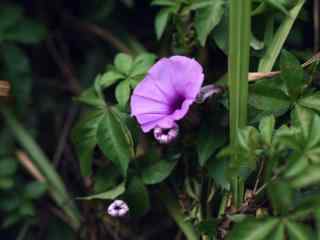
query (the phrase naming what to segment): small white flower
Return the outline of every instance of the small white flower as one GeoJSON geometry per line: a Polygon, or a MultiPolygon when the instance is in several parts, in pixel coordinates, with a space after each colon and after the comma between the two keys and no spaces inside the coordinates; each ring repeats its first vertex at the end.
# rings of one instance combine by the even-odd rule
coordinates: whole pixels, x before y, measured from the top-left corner
{"type": "Polygon", "coordinates": [[[117,217],[121,217],[125,215],[129,210],[129,208],[127,204],[122,200],[115,200],[109,205],[108,209],[108,213],[110,216],[117,217]]]}
{"type": "Polygon", "coordinates": [[[168,129],[157,127],[154,128],[154,136],[157,141],[162,144],[168,144],[172,142],[172,141],[176,139],[179,133],[179,126],[175,123],[174,123],[173,127],[168,129]]]}

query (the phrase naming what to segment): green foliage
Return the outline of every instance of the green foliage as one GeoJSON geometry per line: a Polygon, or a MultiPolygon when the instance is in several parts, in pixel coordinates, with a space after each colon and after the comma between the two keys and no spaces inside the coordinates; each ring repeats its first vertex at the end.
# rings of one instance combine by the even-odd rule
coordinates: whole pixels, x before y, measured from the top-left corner
{"type": "Polygon", "coordinates": [[[142,180],[138,177],[131,177],[133,178],[129,179],[127,190],[124,196],[124,197],[129,204],[130,212],[132,215],[137,216],[141,216],[143,215],[149,210],[150,206],[150,201],[148,192],[142,180]]]}
{"type": "Polygon", "coordinates": [[[112,200],[116,198],[125,192],[125,185],[126,184],[122,183],[117,186],[109,190],[102,193],[97,194],[88,196],[89,197],[81,197],[77,199],[86,200],[100,199],[105,200],[112,200]]]}
{"type": "Polygon", "coordinates": [[[93,153],[96,145],[97,145],[97,133],[99,125],[104,115],[104,111],[100,109],[88,112],[83,116],[82,120],[77,123],[73,130],[72,135],[72,140],[74,144],[79,158],[81,170],[82,175],[87,176],[91,175],[91,169],[93,153]]]}
{"type": "Polygon", "coordinates": [[[199,164],[201,167],[205,166],[210,157],[211,157],[218,148],[222,147],[226,140],[226,138],[224,134],[223,133],[219,133],[217,129],[211,130],[213,131],[208,131],[208,128],[209,127],[205,126],[199,131],[197,145],[197,149],[199,164]]]}
{"type": "Polygon", "coordinates": [[[133,156],[133,142],[131,134],[123,121],[115,111],[109,107],[102,108],[95,109],[87,113],[75,127],[73,130],[73,141],[77,149],[81,162],[82,175],[87,176],[91,174],[92,158],[93,152],[97,144],[105,154],[119,169],[124,176],[126,175],[129,161],[133,156]]]}
{"type": "Polygon", "coordinates": [[[251,240],[260,240],[267,239],[268,235],[271,235],[273,231],[277,226],[279,224],[279,220],[271,218],[262,220],[258,220],[251,218],[247,218],[235,226],[231,232],[228,235],[227,239],[242,240],[242,239],[251,240]]]}
{"type": "Polygon", "coordinates": [[[197,40],[199,41],[200,45],[204,46],[209,35],[220,22],[224,14],[225,8],[224,8],[226,3],[225,0],[212,1],[204,0],[182,1],[158,1],[156,0],[151,3],[154,5],[161,6],[162,8],[158,13],[155,19],[155,29],[157,38],[160,39],[164,33],[166,28],[171,21],[177,16],[185,17],[193,13],[195,14],[194,23],[195,30],[197,34],[197,40]]]}
{"type": "Polygon", "coordinates": [[[152,185],[155,184],[159,183],[163,181],[171,174],[173,170],[176,165],[177,161],[171,160],[172,161],[160,160],[153,164],[144,168],[142,171],[142,181],[146,184],[152,185]]]}
{"type": "Polygon", "coordinates": [[[105,89],[117,83],[115,94],[116,99],[120,106],[124,107],[127,105],[130,95],[131,91],[142,79],[145,75],[150,67],[154,62],[156,57],[152,54],[148,53],[143,53],[134,58],[124,53],[121,53],[116,56],[114,61],[114,65],[110,66],[106,72],[96,78],[96,82],[95,84],[96,88],[105,89]]]}
{"type": "Polygon", "coordinates": [[[1,7],[0,14],[1,19],[4,19],[0,25],[0,42],[15,42],[29,44],[35,44],[44,39],[46,35],[46,28],[41,24],[29,18],[24,16],[23,11],[19,6],[13,5],[7,5],[1,7]]]}
{"type": "Polygon", "coordinates": [[[300,65],[299,61],[292,55],[289,52],[283,51],[280,61],[281,68],[281,78],[284,82],[287,88],[290,97],[294,99],[296,99],[301,93],[305,84],[304,77],[304,73],[302,68],[300,65]]]}
{"type": "Polygon", "coordinates": [[[282,23],[277,30],[263,57],[260,61],[258,71],[261,72],[267,72],[272,70],[275,63],[284,45],[285,41],[286,41],[295,21],[297,18],[305,2],[304,0],[299,0],[293,8],[289,11],[289,16],[288,14],[282,23]]]}
{"type": "Polygon", "coordinates": [[[40,148],[31,137],[28,133],[17,121],[12,113],[8,109],[3,109],[1,112],[4,117],[6,122],[12,131],[16,139],[30,155],[34,163],[39,169],[45,178],[49,186],[49,191],[52,197],[57,204],[64,210],[66,214],[70,219],[72,226],[77,229],[80,224],[79,214],[78,210],[74,204],[65,188],[62,180],[40,148]],[[68,204],[64,203],[68,202],[68,204]]]}
{"type": "Polygon", "coordinates": [[[219,23],[224,13],[224,7],[225,1],[223,0],[220,0],[216,1],[211,1],[209,5],[207,1],[202,1],[203,3],[203,7],[199,7],[200,3],[198,3],[195,19],[195,28],[197,32],[199,42],[200,42],[202,46],[204,46],[206,42],[208,36],[219,23]]]}
{"type": "Polygon", "coordinates": [[[118,167],[121,172],[123,176],[126,176],[129,164],[130,159],[134,157],[133,142],[131,134],[129,130],[121,118],[117,114],[114,110],[107,108],[99,124],[97,131],[97,142],[99,146],[105,155],[118,167]]]}

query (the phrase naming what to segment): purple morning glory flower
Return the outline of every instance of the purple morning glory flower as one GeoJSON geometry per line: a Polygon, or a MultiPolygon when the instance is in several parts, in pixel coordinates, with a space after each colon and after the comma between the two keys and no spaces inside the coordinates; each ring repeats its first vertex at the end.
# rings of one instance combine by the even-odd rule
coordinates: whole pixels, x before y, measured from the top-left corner
{"type": "Polygon", "coordinates": [[[160,59],[149,71],[145,78],[139,83],[135,89],[131,98],[131,114],[136,117],[144,133],[147,132],[157,127],[163,129],[168,129],[175,128],[176,122],[184,117],[187,113],[191,105],[196,99],[201,87],[204,77],[203,70],[201,66],[196,60],[182,56],[172,56],[174,57],[160,59]]]}
{"type": "Polygon", "coordinates": [[[127,204],[122,200],[116,200],[110,204],[108,208],[108,213],[110,216],[117,217],[121,217],[125,215],[129,210],[129,208],[127,204]]]}

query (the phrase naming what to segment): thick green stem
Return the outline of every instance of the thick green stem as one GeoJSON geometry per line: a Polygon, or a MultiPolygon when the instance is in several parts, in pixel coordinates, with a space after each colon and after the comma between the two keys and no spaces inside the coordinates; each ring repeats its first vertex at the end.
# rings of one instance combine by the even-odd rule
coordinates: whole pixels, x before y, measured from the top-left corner
{"type": "Polygon", "coordinates": [[[234,179],[234,181],[232,183],[231,188],[233,196],[233,202],[235,206],[239,208],[241,205],[243,201],[244,197],[244,182],[242,178],[238,176],[237,175],[234,179]]]}
{"type": "Polygon", "coordinates": [[[173,194],[167,187],[163,186],[159,195],[160,198],[163,203],[168,211],[168,212],[180,229],[184,234],[187,240],[199,240],[199,237],[191,223],[185,220],[186,217],[182,212],[178,202],[173,196],[173,194]]]}
{"type": "MultiPolygon", "coordinates": [[[[249,60],[249,56],[251,32],[251,0],[230,0],[230,12],[229,41],[229,83],[230,105],[230,142],[233,147],[237,145],[237,130],[246,126],[247,120],[248,85],[249,60]]],[[[240,178],[235,176],[234,181],[232,184],[233,188],[233,197],[234,203],[238,208],[240,205],[242,200],[241,198],[243,194],[238,191],[242,188],[240,178]]],[[[235,154],[233,161],[236,161],[237,155],[235,154]]]]}

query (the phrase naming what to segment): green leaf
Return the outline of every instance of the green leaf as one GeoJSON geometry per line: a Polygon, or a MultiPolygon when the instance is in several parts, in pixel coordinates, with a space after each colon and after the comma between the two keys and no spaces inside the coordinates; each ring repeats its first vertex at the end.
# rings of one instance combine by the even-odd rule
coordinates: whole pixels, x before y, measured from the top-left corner
{"type": "Polygon", "coordinates": [[[266,2],[283,13],[288,16],[290,16],[290,15],[287,9],[288,5],[288,0],[267,0],[266,2]]]}
{"type": "Polygon", "coordinates": [[[228,166],[229,166],[229,162],[227,160],[223,159],[219,159],[213,158],[215,159],[210,159],[207,165],[208,171],[208,175],[212,178],[213,178],[216,184],[222,188],[225,189],[229,190],[230,189],[230,185],[226,175],[226,171],[228,166]]]}
{"type": "Polygon", "coordinates": [[[308,240],[313,239],[313,234],[310,228],[305,225],[297,223],[292,221],[289,221],[285,223],[291,240],[308,240]]]}
{"type": "Polygon", "coordinates": [[[280,221],[274,218],[268,218],[259,220],[252,218],[248,218],[243,221],[235,225],[227,236],[226,240],[264,240],[277,226],[279,222],[280,221]]]}
{"type": "Polygon", "coordinates": [[[253,149],[256,149],[260,143],[260,135],[256,128],[249,126],[246,127],[240,130],[238,130],[237,135],[238,142],[239,146],[247,151],[249,151],[253,149]]]}
{"type": "Polygon", "coordinates": [[[290,183],[286,181],[276,181],[268,186],[268,195],[272,205],[274,212],[275,216],[279,214],[283,215],[287,214],[291,207],[292,207],[293,199],[293,190],[290,185],[290,183]]]}
{"type": "Polygon", "coordinates": [[[92,87],[83,91],[79,97],[74,98],[75,101],[78,101],[82,103],[86,104],[90,106],[97,107],[102,107],[106,105],[104,100],[97,92],[93,87],[92,87]]]}
{"type": "Polygon", "coordinates": [[[303,89],[305,82],[303,69],[298,60],[290,53],[284,50],[283,50],[281,55],[280,62],[281,75],[280,75],[282,79],[285,83],[290,96],[294,98],[295,99],[300,95],[303,89]]]}
{"type": "Polygon", "coordinates": [[[7,190],[11,189],[14,185],[14,180],[13,178],[5,177],[1,177],[0,180],[0,190],[7,190]]]}
{"type": "Polygon", "coordinates": [[[320,165],[311,165],[313,166],[309,166],[301,172],[295,177],[290,181],[291,185],[296,188],[303,188],[312,185],[319,184],[320,182],[320,165]]]}
{"type": "Polygon", "coordinates": [[[15,195],[13,196],[8,194],[8,195],[2,197],[2,201],[0,203],[0,208],[1,210],[6,212],[13,211],[16,209],[18,209],[21,204],[21,203],[23,200],[19,195],[15,195]]]}
{"type": "Polygon", "coordinates": [[[281,24],[268,47],[268,48],[264,55],[261,59],[259,65],[258,72],[268,72],[272,71],[274,65],[277,59],[290,32],[305,2],[305,0],[298,0],[295,6],[289,11],[289,15],[287,16],[281,24]]]}
{"type": "MultiPolygon", "coordinates": [[[[280,89],[281,83],[280,81],[276,87],[275,84],[267,81],[271,80],[261,80],[255,84],[250,87],[249,104],[255,108],[266,112],[270,114],[271,113],[277,115],[285,113],[289,108],[291,104],[290,98],[284,93],[282,89],[280,89]]],[[[280,80],[279,78],[274,80],[280,80]]]]}
{"type": "Polygon", "coordinates": [[[259,124],[259,128],[261,135],[261,136],[266,143],[270,145],[272,144],[272,139],[275,127],[275,117],[272,115],[265,117],[261,120],[259,124]]]}
{"type": "Polygon", "coordinates": [[[117,100],[120,105],[120,106],[125,107],[129,99],[130,95],[130,88],[129,81],[127,80],[123,80],[125,81],[120,82],[117,86],[115,90],[115,96],[117,100]]]}
{"type": "Polygon", "coordinates": [[[290,128],[284,125],[280,127],[275,133],[273,143],[274,141],[274,146],[276,146],[280,149],[287,149],[288,147],[294,149],[299,149],[300,146],[298,137],[301,131],[300,130],[300,129],[293,127],[290,128]]]}
{"type": "Polygon", "coordinates": [[[134,59],[133,66],[130,75],[132,77],[138,77],[142,75],[145,75],[150,68],[154,63],[156,59],[156,55],[149,53],[142,53],[134,59]]]}
{"type": "Polygon", "coordinates": [[[115,112],[111,108],[107,108],[106,112],[104,116],[99,125],[97,135],[97,141],[99,146],[103,152],[120,170],[123,176],[126,176],[129,163],[130,160],[133,156],[133,142],[131,134],[127,127],[124,123],[115,112]]]}
{"type": "Polygon", "coordinates": [[[214,238],[217,234],[218,224],[218,220],[214,219],[209,219],[205,220],[196,225],[197,230],[199,231],[201,235],[205,235],[212,238],[213,236],[214,238]]]}
{"type": "Polygon", "coordinates": [[[137,217],[137,216],[141,216],[145,214],[149,209],[150,208],[150,204],[149,195],[147,190],[141,179],[135,176],[130,179],[130,180],[127,187],[127,190],[124,197],[129,206],[130,210],[130,214],[137,217]]]}
{"type": "Polygon", "coordinates": [[[208,6],[198,9],[196,13],[195,20],[195,27],[198,37],[198,39],[202,46],[204,46],[206,42],[208,36],[214,28],[214,27],[218,25],[224,13],[224,0],[215,0],[208,6]]]}
{"type": "Polygon", "coordinates": [[[292,214],[289,215],[289,218],[293,220],[305,219],[307,215],[309,218],[310,214],[310,213],[314,213],[320,206],[320,197],[319,193],[315,193],[311,194],[306,192],[307,194],[298,200],[295,205],[295,208],[292,214]]]}
{"type": "Polygon", "coordinates": [[[294,177],[304,172],[305,170],[308,166],[309,165],[308,160],[304,155],[303,153],[299,152],[296,154],[294,154],[289,157],[288,158],[288,163],[289,163],[285,173],[284,174],[285,177],[290,178],[294,177]]]}
{"type": "Polygon", "coordinates": [[[85,197],[80,197],[77,199],[84,200],[91,200],[96,199],[107,200],[111,200],[115,199],[125,192],[125,181],[117,186],[109,190],[102,193],[97,194],[85,197]]]}
{"type": "Polygon", "coordinates": [[[151,165],[144,168],[142,170],[141,174],[142,180],[145,184],[149,184],[150,185],[159,183],[165,180],[171,173],[175,167],[178,161],[174,160],[169,160],[171,161],[164,160],[160,160],[155,163],[151,164],[151,165]]]}
{"type": "Polygon", "coordinates": [[[268,239],[273,240],[284,240],[285,238],[285,228],[284,224],[280,223],[277,227],[275,231],[272,233],[271,233],[270,237],[266,238],[268,239]]]}
{"type": "Polygon", "coordinates": [[[98,84],[103,88],[107,88],[117,82],[118,80],[123,79],[126,77],[121,73],[118,72],[114,70],[110,70],[101,76],[98,80],[98,84]]]}
{"type": "Polygon", "coordinates": [[[129,55],[122,53],[118,54],[117,54],[115,58],[114,63],[115,66],[118,71],[124,74],[129,75],[133,62],[132,57],[129,55]]]}
{"type": "MultiPolygon", "coordinates": [[[[227,28],[228,28],[228,19],[226,15],[226,13],[222,18],[217,26],[213,29],[213,33],[212,36],[215,42],[220,49],[227,55],[228,55],[228,41],[225,40],[228,39],[229,35],[227,31],[224,30],[227,28]]],[[[262,41],[261,41],[254,36],[252,32],[251,34],[250,47],[254,49],[255,50],[260,50],[264,48],[265,47],[265,43],[262,41]]]]}
{"type": "Polygon", "coordinates": [[[41,197],[46,192],[47,188],[47,184],[46,184],[42,182],[34,181],[35,182],[28,183],[24,189],[24,196],[29,199],[37,199],[41,197]]]}
{"type": "Polygon", "coordinates": [[[215,131],[215,134],[210,133],[210,131],[207,127],[203,127],[199,132],[198,138],[196,146],[197,146],[198,160],[201,167],[205,166],[205,165],[207,161],[212,155],[215,151],[225,143],[226,139],[225,134],[221,134],[220,135],[218,131],[215,131]]]}
{"type": "Polygon", "coordinates": [[[317,111],[320,112],[320,92],[318,91],[314,93],[313,94],[301,97],[298,101],[298,102],[300,105],[317,111]]]}
{"type": "Polygon", "coordinates": [[[93,153],[94,149],[97,144],[97,135],[98,127],[100,123],[103,119],[105,113],[103,109],[97,109],[85,113],[82,117],[80,121],[76,124],[72,131],[72,141],[76,150],[77,155],[79,159],[80,163],[81,174],[84,176],[90,176],[92,172],[92,163],[93,153]]]}
{"type": "Polygon", "coordinates": [[[294,109],[291,113],[291,117],[292,125],[296,127],[301,129],[302,133],[303,136],[302,141],[307,141],[309,136],[311,127],[313,120],[314,113],[310,110],[300,106],[301,105],[296,104],[294,109]]]}
{"type": "Polygon", "coordinates": [[[167,25],[172,14],[173,13],[172,8],[164,8],[163,10],[162,8],[156,16],[155,21],[155,28],[157,39],[160,39],[162,36],[167,25]]]}
{"type": "Polygon", "coordinates": [[[2,177],[11,176],[15,174],[18,167],[18,163],[17,159],[13,158],[12,158],[6,157],[8,158],[1,158],[0,161],[0,177],[2,177]]]}
{"type": "Polygon", "coordinates": [[[319,156],[320,150],[320,117],[310,110],[306,108],[297,105],[292,113],[292,124],[300,128],[301,130],[302,136],[299,138],[300,150],[305,158],[306,162],[319,163],[320,161],[320,154],[319,156]]]}
{"type": "Polygon", "coordinates": [[[151,5],[166,6],[174,6],[178,4],[174,1],[170,0],[153,0],[151,4],[151,5]]]}
{"type": "Polygon", "coordinates": [[[190,11],[191,10],[197,10],[202,8],[207,7],[211,5],[212,5],[212,0],[195,0],[193,1],[192,1],[191,5],[186,8],[190,11]]]}
{"type": "Polygon", "coordinates": [[[31,67],[28,59],[24,52],[19,48],[17,46],[13,45],[7,43],[5,48],[1,49],[4,64],[6,71],[4,77],[10,80],[12,89],[11,94],[15,97],[15,101],[16,105],[15,108],[17,112],[22,113],[27,109],[27,105],[29,101],[31,93],[32,81],[31,67]]]}
{"type": "Polygon", "coordinates": [[[306,150],[311,150],[320,146],[320,119],[319,115],[315,115],[314,113],[312,120],[311,118],[309,133],[307,141],[305,147],[306,150]]]}
{"type": "Polygon", "coordinates": [[[21,7],[20,6],[12,5],[2,5],[0,9],[0,20],[1,18],[0,27],[0,43],[3,36],[4,31],[10,27],[15,26],[18,21],[23,17],[23,12],[21,7]]]}
{"type": "Polygon", "coordinates": [[[28,19],[24,19],[22,23],[15,26],[9,29],[3,34],[2,38],[5,40],[10,41],[14,41],[23,43],[28,44],[35,44],[43,40],[44,40],[47,35],[47,31],[44,25],[40,23],[28,19]]]}
{"type": "Polygon", "coordinates": [[[223,15],[220,21],[220,22],[213,30],[212,36],[217,46],[227,55],[228,55],[228,41],[225,40],[228,39],[229,39],[229,32],[225,30],[228,29],[229,25],[229,20],[227,15],[225,14],[223,15]]]}
{"type": "Polygon", "coordinates": [[[121,180],[121,175],[117,168],[113,165],[109,165],[109,166],[102,168],[100,167],[95,173],[93,177],[94,185],[94,192],[97,193],[101,193],[106,191],[112,188],[117,185],[118,185],[119,181],[120,178],[121,180]]]}

